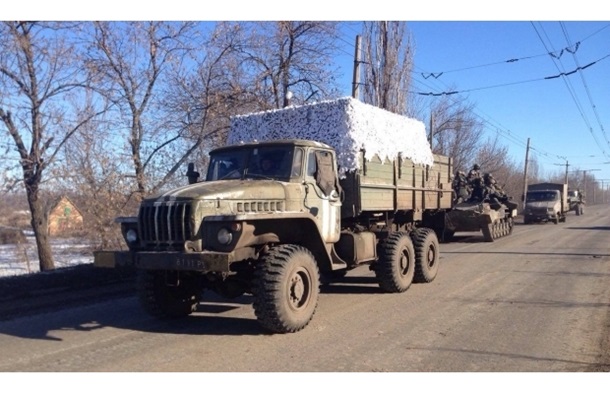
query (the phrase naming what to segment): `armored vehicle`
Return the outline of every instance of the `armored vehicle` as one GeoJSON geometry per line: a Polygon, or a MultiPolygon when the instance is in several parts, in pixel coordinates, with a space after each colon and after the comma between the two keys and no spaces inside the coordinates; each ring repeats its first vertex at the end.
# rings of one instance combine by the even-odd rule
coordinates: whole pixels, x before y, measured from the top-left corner
{"type": "Polygon", "coordinates": [[[482,232],[485,242],[492,242],[496,239],[511,234],[514,223],[514,218],[517,214],[518,203],[512,202],[510,197],[501,192],[495,185],[495,181],[490,174],[486,174],[480,179],[476,179],[467,193],[456,191],[457,196],[451,209],[444,214],[444,227],[440,235],[441,241],[450,242],[456,232],[482,232]]]}
{"type": "Polygon", "coordinates": [[[511,234],[514,226],[514,218],[517,214],[517,209],[518,205],[507,198],[503,200],[489,201],[466,201],[455,205],[452,210],[446,213],[445,228],[442,236],[442,241],[450,241],[456,232],[477,232],[481,231],[486,242],[492,242],[496,239],[511,234]]]}

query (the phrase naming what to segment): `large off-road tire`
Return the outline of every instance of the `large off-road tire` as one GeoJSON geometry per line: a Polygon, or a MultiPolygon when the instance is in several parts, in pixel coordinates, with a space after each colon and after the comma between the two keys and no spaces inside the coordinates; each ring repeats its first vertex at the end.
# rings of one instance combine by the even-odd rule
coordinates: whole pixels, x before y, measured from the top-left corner
{"type": "Polygon", "coordinates": [[[435,232],[431,229],[427,228],[419,228],[411,233],[411,236],[415,253],[415,272],[413,281],[416,283],[428,283],[434,280],[438,272],[440,255],[439,252],[439,242],[435,232]]]}
{"type": "Polygon", "coordinates": [[[257,266],[253,288],[254,300],[253,307],[258,321],[265,328],[276,333],[289,333],[301,330],[311,321],[316,310],[319,294],[320,278],[319,269],[313,256],[310,251],[303,247],[289,244],[273,247],[262,257],[257,266]]]}
{"type": "Polygon", "coordinates": [[[137,272],[136,287],[139,300],[145,311],[151,315],[161,319],[185,317],[195,311],[198,304],[201,298],[202,290],[198,277],[188,273],[182,273],[178,275],[178,272],[170,271],[155,271],[141,270],[137,272]]]}
{"type": "Polygon", "coordinates": [[[373,268],[381,289],[387,292],[394,293],[403,292],[407,290],[413,281],[415,270],[415,250],[411,239],[408,233],[404,232],[394,232],[387,237],[380,245],[379,250],[379,259],[373,268]]]}

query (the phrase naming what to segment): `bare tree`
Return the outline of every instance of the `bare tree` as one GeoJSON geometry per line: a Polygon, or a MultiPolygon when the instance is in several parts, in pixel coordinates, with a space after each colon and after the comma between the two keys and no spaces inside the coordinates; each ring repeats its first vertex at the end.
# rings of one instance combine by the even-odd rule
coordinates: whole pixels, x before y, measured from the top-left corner
{"type": "Polygon", "coordinates": [[[364,92],[363,101],[398,114],[413,116],[413,109],[409,101],[409,93],[411,86],[411,74],[413,67],[413,47],[411,35],[407,33],[406,22],[390,21],[364,22],[364,32],[363,39],[365,63],[364,92]]]}
{"type": "Polygon", "coordinates": [[[98,249],[117,248],[123,246],[123,240],[118,226],[112,224],[117,216],[127,215],[136,209],[134,201],[129,199],[130,192],[133,188],[133,177],[126,176],[123,161],[128,158],[119,144],[123,142],[115,139],[112,132],[107,129],[112,123],[106,119],[102,118],[85,126],[67,142],[64,147],[62,157],[51,171],[53,186],[54,191],[67,195],[77,204],[87,224],[84,229],[84,235],[97,243],[98,249]]]}
{"type": "MultiPolygon", "coordinates": [[[[69,112],[64,105],[66,99],[78,95],[86,86],[87,78],[82,74],[77,49],[69,40],[65,24],[56,23],[18,22],[6,21],[0,27],[0,122],[14,143],[14,151],[18,156],[31,216],[31,223],[37,245],[41,271],[54,269],[55,265],[48,240],[47,219],[40,191],[46,169],[54,162],[59,151],[74,133],[96,116],[96,113],[69,112]]],[[[78,25],[70,25],[70,29],[75,29],[78,25]]]]}
{"type": "Polygon", "coordinates": [[[191,48],[190,41],[194,23],[155,22],[95,22],[93,26],[93,36],[89,50],[87,65],[102,74],[98,82],[100,90],[118,107],[116,123],[117,129],[126,130],[136,185],[135,193],[139,197],[145,195],[151,188],[151,182],[146,176],[154,171],[147,172],[147,167],[152,166],[155,158],[176,139],[175,135],[167,134],[167,122],[161,117],[155,117],[158,102],[156,92],[162,86],[164,73],[170,63],[182,61],[183,57],[191,48]]]}
{"type": "Polygon", "coordinates": [[[309,21],[280,21],[278,22],[257,22],[250,24],[242,24],[250,38],[243,49],[244,67],[248,68],[254,80],[252,90],[258,98],[260,109],[282,108],[290,104],[289,90],[293,95],[295,103],[304,103],[317,99],[327,98],[336,93],[336,84],[333,71],[330,67],[336,47],[337,22],[309,21]]]}
{"type": "Polygon", "coordinates": [[[161,99],[165,116],[175,136],[175,141],[182,149],[175,150],[171,165],[164,170],[165,176],[153,186],[154,191],[167,184],[187,160],[202,163],[206,161],[206,153],[212,148],[224,144],[231,116],[240,113],[242,107],[252,108],[252,96],[248,91],[250,80],[243,80],[241,57],[239,55],[242,42],[240,35],[240,24],[219,22],[208,37],[203,37],[197,46],[202,49],[192,52],[188,65],[178,64],[169,72],[167,88],[161,99]]]}
{"type": "Polygon", "coordinates": [[[475,116],[472,105],[464,101],[456,101],[446,97],[440,97],[437,102],[433,105],[432,112],[433,123],[432,136],[432,146],[434,153],[446,155],[454,158],[454,169],[467,171],[475,163],[475,159],[477,152],[481,146],[484,132],[483,126],[480,120],[475,116]]]}

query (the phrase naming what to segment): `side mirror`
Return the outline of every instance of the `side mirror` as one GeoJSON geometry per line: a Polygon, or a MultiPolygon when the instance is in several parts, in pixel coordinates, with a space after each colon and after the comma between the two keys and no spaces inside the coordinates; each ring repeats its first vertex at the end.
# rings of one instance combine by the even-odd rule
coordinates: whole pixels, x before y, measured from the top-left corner
{"type": "Polygon", "coordinates": [[[189,184],[193,184],[197,182],[200,176],[199,172],[195,171],[194,163],[189,163],[186,175],[188,179],[189,184]]]}

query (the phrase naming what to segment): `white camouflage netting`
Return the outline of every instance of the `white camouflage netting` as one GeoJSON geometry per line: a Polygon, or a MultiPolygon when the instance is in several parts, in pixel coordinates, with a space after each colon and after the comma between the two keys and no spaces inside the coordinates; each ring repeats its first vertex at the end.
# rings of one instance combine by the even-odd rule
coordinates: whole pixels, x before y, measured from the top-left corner
{"type": "Polygon", "coordinates": [[[304,139],[322,142],[335,148],[341,173],[348,171],[359,169],[358,158],[361,147],[365,148],[365,158],[370,159],[376,154],[382,159],[396,157],[400,152],[404,158],[410,158],[415,164],[433,165],[432,151],[426,136],[425,126],[421,121],[405,117],[359,101],[350,97],[345,97],[301,106],[293,106],[281,109],[232,117],[228,143],[235,144],[242,142],[265,141],[283,139],[304,139]]]}

